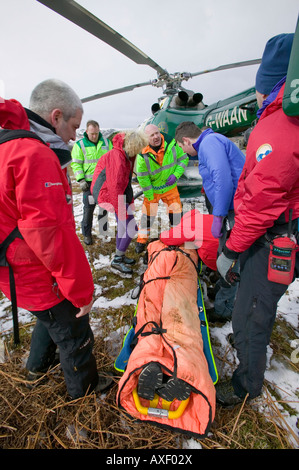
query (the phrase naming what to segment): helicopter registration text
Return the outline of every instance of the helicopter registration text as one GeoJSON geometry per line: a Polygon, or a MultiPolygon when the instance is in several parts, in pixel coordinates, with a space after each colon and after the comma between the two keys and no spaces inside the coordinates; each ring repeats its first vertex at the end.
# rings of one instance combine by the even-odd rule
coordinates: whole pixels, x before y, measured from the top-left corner
{"type": "Polygon", "coordinates": [[[290,85],[292,89],[293,87],[294,89],[291,94],[290,98],[292,102],[293,103],[297,104],[299,101],[299,79],[293,79],[290,85]]]}
{"type": "Polygon", "coordinates": [[[206,125],[211,127],[215,129],[219,129],[226,126],[231,126],[234,124],[238,124],[242,122],[247,122],[247,110],[243,109],[236,105],[232,110],[228,109],[218,112],[212,113],[208,116],[206,121],[206,125]]]}

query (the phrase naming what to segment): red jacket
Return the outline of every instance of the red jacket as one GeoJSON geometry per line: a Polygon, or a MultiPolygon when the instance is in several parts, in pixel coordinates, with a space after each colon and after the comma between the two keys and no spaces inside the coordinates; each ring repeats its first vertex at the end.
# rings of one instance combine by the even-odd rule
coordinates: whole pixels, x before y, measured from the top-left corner
{"type": "Polygon", "coordinates": [[[197,249],[198,254],[203,263],[216,272],[217,268],[216,263],[217,256],[217,252],[219,241],[212,236],[211,229],[213,220],[213,216],[209,214],[202,214],[197,209],[193,209],[184,214],[179,224],[173,227],[169,230],[165,231],[160,234],[160,239],[164,244],[168,246],[172,245],[177,246],[185,244],[185,248],[190,249],[197,249]]]}
{"type": "Polygon", "coordinates": [[[124,134],[117,134],[113,139],[113,149],[102,156],[98,162],[93,177],[91,187],[91,191],[98,205],[111,212],[115,211],[118,217],[123,219],[126,218],[126,210],[125,203],[131,204],[133,200],[133,193],[131,185],[132,161],[126,155],[125,151],[123,150],[124,134]]]}
{"type": "Polygon", "coordinates": [[[299,117],[289,117],[282,111],[282,104],[284,85],[277,97],[264,111],[258,123],[250,135],[246,155],[246,161],[240,177],[234,200],[235,218],[235,224],[226,245],[231,251],[242,252],[247,249],[275,223],[279,217],[287,222],[289,218],[289,209],[293,209],[292,219],[299,218],[299,117]]]}
{"type": "MultiPolygon", "coordinates": [[[[17,225],[24,239],[17,239],[8,247],[7,258],[14,271],[18,306],[31,311],[39,311],[52,307],[67,297],[77,308],[91,303],[94,287],[91,271],[82,246],[76,234],[71,201],[71,191],[65,174],[61,169],[58,158],[48,146],[34,139],[24,138],[1,144],[0,149],[1,161],[0,184],[0,241],[2,242],[17,225]]],[[[0,126],[10,129],[29,129],[30,125],[25,110],[16,100],[0,100],[0,126]]],[[[0,267],[0,289],[10,299],[8,267],[0,267]]]]}

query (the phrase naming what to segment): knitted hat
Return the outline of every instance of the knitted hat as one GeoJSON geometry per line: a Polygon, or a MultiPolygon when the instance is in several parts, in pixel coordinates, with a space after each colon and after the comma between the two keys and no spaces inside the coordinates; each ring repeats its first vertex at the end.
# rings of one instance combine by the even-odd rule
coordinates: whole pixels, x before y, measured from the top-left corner
{"type": "Polygon", "coordinates": [[[295,34],[280,34],[270,39],[267,43],[262,57],[262,61],[256,75],[256,83],[255,87],[257,91],[268,96],[272,89],[287,73],[293,40],[295,34]]]}

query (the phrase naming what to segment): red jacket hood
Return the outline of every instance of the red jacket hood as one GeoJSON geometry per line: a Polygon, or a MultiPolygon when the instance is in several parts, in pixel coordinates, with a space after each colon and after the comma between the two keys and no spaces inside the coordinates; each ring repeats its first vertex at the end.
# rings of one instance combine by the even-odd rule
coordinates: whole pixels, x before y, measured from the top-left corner
{"type": "Polygon", "coordinates": [[[0,97],[0,126],[5,129],[12,129],[10,130],[19,129],[30,130],[30,126],[28,118],[25,110],[21,104],[16,100],[13,99],[9,100],[4,100],[0,97]]]}
{"type": "Polygon", "coordinates": [[[123,133],[119,133],[115,135],[112,140],[113,146],[115,148],[121,150],[123,150],[123,145],[125,137],[125,134],[123,133]]]}

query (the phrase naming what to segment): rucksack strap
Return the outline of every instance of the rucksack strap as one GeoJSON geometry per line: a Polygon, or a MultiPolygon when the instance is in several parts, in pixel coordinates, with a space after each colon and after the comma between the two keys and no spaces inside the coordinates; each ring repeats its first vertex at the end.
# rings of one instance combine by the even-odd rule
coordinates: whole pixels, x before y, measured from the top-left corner
{"type": "Polygon", "coordinates": [[[9,270],[10,291],[12,308],[13,328],[14,334],[14,343],[19,345],[20,341],[19,334],[18,317],[16,291],[14,275],[11,265],[7,261],[6,257],[6,253],[8,246],[17,238],[23,238],[17,226],[6,238],[0,245],[0,266],[8,266],[9,270]]]}
{"type": "Polygon", "coordinates": [[[11,266],[9,264],[9,273],[10,287],[11,301],[12,307],[13,329],[14,341],[15,345],[20,343],[19,331],[18,314],[17,303],[16,292],[15,281],[13,271],[11,266]]]}
{"type": "Polygon", "coordinates": [[[17,226],[12,231],[0,245],[0,266],[8,266],[8,263],[6,257],[6,252],[9,245],[17,238],[23,239],[23,238],[17,226]]]}
{"type": "Polygon", "coordinates": [[[38,140],[43,143],[45,144],[45,142],[35,133],[34,132],[22,129],[19,129],[13,130],[4,129],[0,131],[0,144],[13,140],[20,138],[32,138],[38,140]]]}

